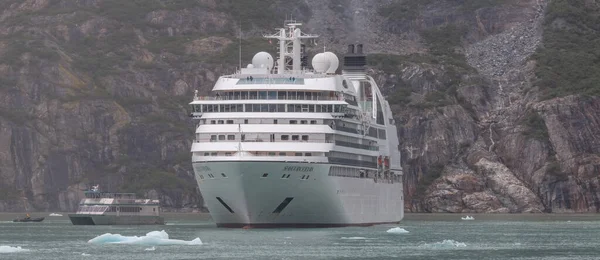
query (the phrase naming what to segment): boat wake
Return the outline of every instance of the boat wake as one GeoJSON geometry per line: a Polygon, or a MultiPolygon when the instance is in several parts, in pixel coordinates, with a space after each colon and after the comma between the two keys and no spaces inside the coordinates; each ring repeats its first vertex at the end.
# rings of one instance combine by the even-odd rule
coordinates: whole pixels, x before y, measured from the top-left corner
{"type": "Polygon", "coordinates": [[[15,253],[31,251],[28,249],[24,249],[19,246],[14,247],[10,246],[0,246],[0,253],[15,253]]]}
{"type": "Polygon", "coordinates": [[[105,234],[96,237],[88,241],[88,243],[95,244],[126,244],[149,245],[153,245],[151,246],[160,245],[203,245],[202,241],[198,238],[189,241],[173,239],[169,239],[168,234],[163,230],[161,231],[152,231],[148,233],[144,236],[125,236],[118,234],[105,233],[105,234]]]}

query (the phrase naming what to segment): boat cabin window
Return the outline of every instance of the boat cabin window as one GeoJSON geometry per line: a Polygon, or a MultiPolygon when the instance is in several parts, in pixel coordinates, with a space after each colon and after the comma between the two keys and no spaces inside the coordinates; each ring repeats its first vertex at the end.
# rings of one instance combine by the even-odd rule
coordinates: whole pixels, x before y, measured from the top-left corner
{"type": "Polygon", "coordinates": [[[218,124],[224,124],[224,120],[218,120],[218,124]]]}
{"type": "Polygon", "coordinates": [[[292,124],[297,124],[297,120],[290,120],[289,123],[292,124]]]}
{"type": "Polygon", "coordinates": [[[312,153],[305,153],[305,156],[312,156],[312,153]]]}
{"type": "Polygon", "coordinates": [[[225,135],[219,135],[218,138],[220,140],[225,140],[225,135]]]}
{"type": "Polygon", "coordinates": [[[203,154],[205,155],[203,156],[209,156],[211,154],[207,152],[203,154]]]}
{"type": "Polygon", "coordinates": [[[211,120],[210,123],[211,124],[216,124],[216,121],[215,120],[211,120]]]}
{"type": "Polygon", "coordinates": [[[317,121],[316,120],[312,120],[311,119],[310,124],[317,124],[317,121]]]}
{"type": "Polygon", "coordinates": [[[281,152],[280,151],[279,156],[286,156],[286,153],[285,152],[281,152]]]}
{"type": "Polygon", "coordinates": [[[281,138],[281,140],[289,140],[289,135],[282,135],[281,138]]]}
{"type": "Polygon", "coordinates": [[[226,123],[228,124],[232,124],[235,122],[232,120],[227,120],[226,123]]]}
{"type": "Polygon", "coordinates": [[[227,135],[227,140],[235,140],[235,135],[227,135]]]}
{"type": "Polygon", "coordinates": [[[302,135],[302,141],[308,141],[309,140],[309,136],[307,135],[302,135]]]}
{"type": "Polygon", "coordinates": [[[211,135],[211,139],[209,140],[213,141],[216,141],[217,139],[217,135],[211,135]]]}
{"type": "Polygon", "coordinates": [[[301,119],[300,124],[306,124],[309,122],[306,120],[302,120],[301,119]]]}
{"type": "Polygon", "coordinates": [[[302,153],[295,153],[295,156],[302,156],[302,153]]]}
{"type": "Polygon", "coordinates": [[[299,139],[299,135],[292,135],[292,140],[294,141],[298,141],[299,139]]]}

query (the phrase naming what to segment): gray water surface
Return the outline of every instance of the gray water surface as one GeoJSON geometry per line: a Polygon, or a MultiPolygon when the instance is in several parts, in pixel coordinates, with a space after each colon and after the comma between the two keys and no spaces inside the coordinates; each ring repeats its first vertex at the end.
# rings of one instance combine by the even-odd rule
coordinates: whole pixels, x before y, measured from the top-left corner
{"type": "MultiPolygon", "coordinates": [[[[73,226],[66,217],[47,217],[43,223],[14,223],[10,221],[14,215],[0,214],[0,246],[20,247],[26,251],[11,253],[0,253],[0,259],[24,259],[28,260],[49,259],[201,259],[498,259],[600,259],[600,215],[476,215],[473,221],[460,220],[461,215],[447,214],[441,215],[409,214],[401,224],[364,227],[317,229],[218,229],[205,215],[185,214],[172,214],[166,216],[168,224],[163,226],[73,226]],[[89,240],[105,233],[120,234],[126,236],[144,236],[147,232],[165,230],[170,238],[189,241],[199,236],[203,245],[170,245],[90,244],[89,240]],[[385,231],[395,227],[400,227],[410,232],[403,234],[390,234],[385,231]]],[[[31,214],[37,217],[47,213],[31,214]]]]}

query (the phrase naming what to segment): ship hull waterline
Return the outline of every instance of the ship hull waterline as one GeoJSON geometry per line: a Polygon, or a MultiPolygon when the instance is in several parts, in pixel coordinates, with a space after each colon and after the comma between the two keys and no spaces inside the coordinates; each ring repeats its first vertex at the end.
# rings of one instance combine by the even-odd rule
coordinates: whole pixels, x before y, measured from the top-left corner
{"type": "Polygon", "coordinates": [[[402,183],[378,179],[329,176],[329,168],[334,165],[321,163],[267,162],[245,161],[222,161],[220,162],[194,162],[194,170],[200,191],[217,227],[234,228],[314,228],[360,226],[369,226],[381,224],[395,224],[401,222],[403,215],[402,183]]]}

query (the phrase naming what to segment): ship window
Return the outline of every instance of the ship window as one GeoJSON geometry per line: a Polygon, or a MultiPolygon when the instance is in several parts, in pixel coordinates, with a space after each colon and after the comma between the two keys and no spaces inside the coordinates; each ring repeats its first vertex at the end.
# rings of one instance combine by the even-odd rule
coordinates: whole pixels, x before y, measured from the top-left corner
{"type": "Polygon", "coordinates": [[[277,154],[274,152],[269,152],[268,155],[270,156],[274,156],[277,154]]]}
{"type": "Polygon", "coordinates": [[[223,173],[221,173],[222,177],[227,178],[227,176],[223,173]]]}
{"type": "Polygon", "coordinates": [[[307,120],[302,120],[301,119],[300,124],[307,124],[308,123],[307,120]]]}
{"type": "Polygon", "coordinates": [[[224,120],[218,120],[218,124],[224,124],[224,120]]]}
{"type": "Polygon", "coordinates": [[[264,173],[262,176],[262,178],[266,178],[268,175],[268,173],[264,173]]]}
{"type": "Polygon", "coordinates": [[[267,99],[267,92],[265,91],[259,91],[258,94],[258,99],[265,100],[263,99],[267,99]]]}
{"type": "Polygon", "coordinates": [[[278,120],[276,119],[274,119],[273,122],[274,124],[278,124],[278,120]]]}
{"type": "Polygon", "coordinates": [[[312,120],[311,119],[310,124],[317,124],[317,121],[316,120],[312,120]]]}
{"type": "Polygon", "coordinates": [[[225,135],[219,135],[218,138],[220,140],[225,140],[225,135]]]}
{"type": "Polygon", "coordinates": [[[292,135],[292,140],[294,141],[298,141],[299,139],[299,135],[292,135]]]}
{"type": "Polygon", "coordinates": [[[277,92],[275,91],[269,91],[268,94],[268,99],[277,99],[277,92]]]}
{"type": "Polygon", "coordinates": [[[289,120],[290,124],[297,124],[297,120],[290,120],[290,122],[289,120]]]}
{"type": "Polygon", "coordinates": [[[312,153],[305,153],[305,156],[312,156],[312,153]]]}
{"type": "Polygon", "coordinates": [[[231,152],[225,152],[225,156],[231,156],[232,155],[231,152]]]}
{"type": "Polygon", "coordinates": [[[279,156],[286,156],[286,153],[285,152],[281,152],[280,151],[279,156]]]}
{"type": "Polygon", "coordinates": [[[205,151],[204,156],[209,156],[211,154],[207,152],[206,153],[205,151]]]}
{"type": "Polygon", "coordinates": [[[227,140],[235,140],[235,135],[227,135],[227,140]]]}
{"type": "Polygon", "coordinates": [[[275,104],[269,104],[268,107],[269,112],[277,112],[277,105],[275,104]]]}
{"type": "Polygon", "coordinates": [[[289,140],[289,135],[282,135],[281,138],[281,140],[289,140]]]}
{"type": "Polygon", "coordinates": [[[302,153],[295,153],[295,156],[302,156],[302,153]]]}
{"type": "Polygon", "coordinates": [[[213,141],[216,141],[217,139],[217,135],[211,135],[211,139],[209,140],[213,141]]]}
{"type": "Polygon", "coordinates": [[[249,99],[252,100],[256,100],[257,98],[257,91],[249,91],[249,99]]]}
{"type": "Polygon", "coordinates": [[[217,152],[213,152],[212,151],[211,156],[216,156],[219,154],[217,152]]]}
{"type": "Polygon", "coordinates": [[[245,134],[241,134],[241,141],[245,141],[245,134]]]}
{"type": "Polygon", "coordinates": [[[227,120],[226,123],[229,124],[233,124],[234,123],[233,120],[227,120]]]}
{"type": "Polygon", "coordinates": [[[211,120],[210,123],[211,124],[216,124],[216,121],[215,120],[211,120]]]}
{"type": "Polygon", "coordinates": [[[153,208],[153,212],[157,211],[156,210],[156,208],[153,208]]]}
{"type": "Polygon", "coordinates": [[[285,100],[286,98],[286,92],[284,91],[279,91],[278,94],[278,99],[281,100],[285,100]]]}
{"type": "Polygon", "coordinates": [[[285,109],[285,104],[277,104],[277,112],[286,112],[285,109]]]}
{"type": "Polygon", "coordinates": [[[304,141],[308,141],[309,140],[309,136],[307,135],[302,135],[302,140],[304,141]]]}
{"type": "Polygon", "coordinates": [[[241,99],[244,100],[248,99],[248,92],[246,91],[242,91],[241,94],[241,99]]]}
{"type": "Polygon", "coordinates": [[[244,124],[248,124],[248,119],[244,119],[244,124]]]}

